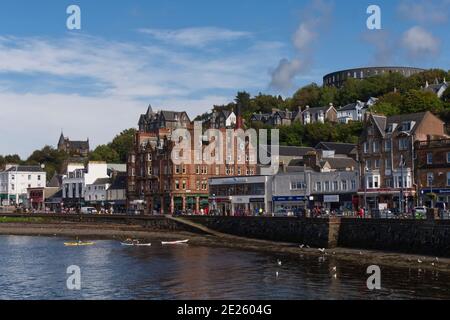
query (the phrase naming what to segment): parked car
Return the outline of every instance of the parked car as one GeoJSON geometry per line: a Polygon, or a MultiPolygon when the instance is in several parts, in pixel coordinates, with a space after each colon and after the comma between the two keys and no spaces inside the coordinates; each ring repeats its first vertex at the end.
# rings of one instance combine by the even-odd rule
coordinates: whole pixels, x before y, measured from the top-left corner
{"type": "Polygon", "coordinates": [[[423,206],[421,207],[415,207],[413,210],[414,217],[417,219],[424,219],[426,217],[427,209],[427,208],[423,206]]]}
{"type": "Polygon", "coordinates": [[[93,207],[82,207],[81,210],[81,214],[96,214],[98,213],[96,209],[93,207]]]}
{"type": "Polygon", "coordinates": [[[275,212],[274,212],[273,216],[276,217],[290,217],[294,216],[294,213],[291,211],[289,211],[285,209],[281,209],[279,210],[275,212]]]}

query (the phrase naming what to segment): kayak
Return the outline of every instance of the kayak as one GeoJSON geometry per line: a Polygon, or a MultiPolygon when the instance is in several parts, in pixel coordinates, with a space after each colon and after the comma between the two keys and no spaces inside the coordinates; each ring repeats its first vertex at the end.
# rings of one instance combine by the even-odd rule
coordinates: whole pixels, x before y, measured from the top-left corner
{"type": "Polygon", "coordinates": [[[151,243],[128,243],[122,242],[121,245],[126,246],[151,246],[151,243]]]}
{"type": "Polygon", "coordinates": [[[187,244],[189,240],[182,240],[180,241],[165,242],[163,241],[160,243],[163,245],[172,245],[183,244],[187,244]]]}
{"type": "Polygon", "coordinates": [[[95,244],[94,242],[68,242],[63,244],[66,246],[91,246],[95,244]]]}

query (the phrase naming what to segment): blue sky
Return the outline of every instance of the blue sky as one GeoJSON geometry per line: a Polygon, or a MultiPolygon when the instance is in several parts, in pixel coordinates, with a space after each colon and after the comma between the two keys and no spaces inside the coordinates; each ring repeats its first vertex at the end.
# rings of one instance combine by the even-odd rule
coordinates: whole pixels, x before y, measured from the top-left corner
{"type": "Polygon", "coordinates": [[[119,131],[136,125],[139,116],[150,103],[156,109],[187,110],[191,117],[206,111],[214,105],[231,101],[238,90],[288,95],[301,86],[313,82],[321,83],[323,74],[340,69],[361,66],[386,64],[450,69],[449,26],[450,0],[382,1],[344,0],[275,1],[269,0],[214,1],[210,0],[140,1],[48,1],[3,0],[0,5],[0,116],[3,124],[0,128],[0,142],[0,154],[18,153],[24,156],[46,144],[55,145],[61,130],[73,139],[89,138],[93,146],[108,142],[119,131]],[[66,8],[72,4],[80,5],[82,30],[70,31],[66,29],[66,8]],[[373,3],[381,7],[382,30],[370,31],[366,28],[367,7],[373,3]]]}

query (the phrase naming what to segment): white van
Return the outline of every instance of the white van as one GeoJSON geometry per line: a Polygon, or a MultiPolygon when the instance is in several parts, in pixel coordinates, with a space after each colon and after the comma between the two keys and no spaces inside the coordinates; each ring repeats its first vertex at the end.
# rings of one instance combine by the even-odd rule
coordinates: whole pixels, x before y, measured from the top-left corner
{"type": "Polygon", "coordinates": [[[81,210],[81,214],[96,214],[98,213],[96,209],[93,207],[82,207],[81,210]]]}

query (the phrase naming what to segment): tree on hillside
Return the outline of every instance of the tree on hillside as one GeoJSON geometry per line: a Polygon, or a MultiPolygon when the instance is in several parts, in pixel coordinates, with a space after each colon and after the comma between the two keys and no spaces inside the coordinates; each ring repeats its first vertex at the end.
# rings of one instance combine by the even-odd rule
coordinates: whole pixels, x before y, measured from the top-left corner
{"type": "Polygon", "coordinates": [[[0,169],[2,169],[4,168],[6,164],[21,164],[22,162],[22,161],[19,155],[15,154],[16,155],[11,155],[1,156],[0,154],[0,169]]]}
{"type": "Polygon", "coordinates": [[[403,104],[401,109],[402,113],[413,113],[426,111],[430,111],[434,113],[442,112],[443,108],[443,104],[441,100],[433,93],[429,92],[425,92],[421,90],[411,90],[405,94],[403,104]]]}
{"type": "Polygon", "coordinates": [[[444,92],[442,96],[442,100],[446,103],[450,103],[450,87],[448,88],[444,91],[444,92]]]}
{"type": "Polygon", "coordinates": [[[109,163],[119,163],[121,162],[120,157],[117,151],[111,147],[110,143],[109,145],[101,145],[97,146],[95,150],[89,154],[89,160],[94,161],[105,161],[109,163]]]}
{"type": "Polygon", "coordinates": [[[126,163],[128,153],[132,150],[134,142],[136,131],[134,128],[132,128],[123,131],[113,139],[109,146],[112,149],[118,154],[118,163],[126,163]]]}
{"type": "Polygon", "coordinates": [[[412,75],[409,79],[408,77],[409,82],[413,85],[415,89],[418,89],[425,86],[426,82],[430,84],[434,83],[436,79],[439,81],[443,81],[444,77],[448,79],[449,75],[449,73],[441,69],[430,69],[432,70],[428,70],[412,75]]]}
{"type": "Polygon", "coordinates": [[[45,165],[45,170],[47,174],[47,180],[51,179],[55,173],[61,172],[64,162],[70,157],[64,152],[58,150],[50,146],[46,146],[40,150],[34,151],[28,158],[25,163],[29,165],[45,165]]]}
{"type": "Polygon", "coordinates": [[[378,114],[382,114],[388,116],[399,114],[402,112],[402,106],[404,102],[403,96],[398,92],[390,92],[380,97],[377,103],[372,107],[371,106],[371,111],[378,114]]]}
{"type": "Polygon", "coordinates": [[[295,92],[290,102],[292,109],[296,109],[301,106],[303,109],[307,106],[314,107],[320,106],[321,88],[317,84],[313,83],[302,88],[295,92]]]}

